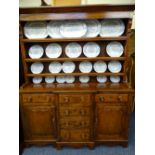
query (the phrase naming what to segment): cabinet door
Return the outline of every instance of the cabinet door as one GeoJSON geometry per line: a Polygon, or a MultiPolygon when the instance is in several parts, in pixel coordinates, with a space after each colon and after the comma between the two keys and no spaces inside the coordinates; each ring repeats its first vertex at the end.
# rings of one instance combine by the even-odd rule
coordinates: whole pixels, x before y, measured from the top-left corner
{"type": "Polygon", "coordinates": [[[129,117],[127,112],[127,108],[126,106],[122,106],[115,104],[117,105],[112,105],[104,103],[96,103],[96,121],[95,130],[96,140],[114,140],[127,139],[128,131],[128,119],[129,117]]]}
{"type": "Polygon", "coordinates": [[[30,140],[54,140],[56,136],[56,132],[55,115],[55,107],[53,106],[28,106],[24,105],[26,106],[22,106],[22,119],[24,127],[25,139],[30,140]]]}

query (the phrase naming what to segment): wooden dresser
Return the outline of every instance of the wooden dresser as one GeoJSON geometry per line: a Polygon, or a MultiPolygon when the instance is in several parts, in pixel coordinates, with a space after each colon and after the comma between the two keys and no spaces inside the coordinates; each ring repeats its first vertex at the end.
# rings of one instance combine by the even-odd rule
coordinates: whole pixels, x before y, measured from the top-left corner
{"type": "Polygon", "coordinates": [[[128,145],[128,132],[130,116],[133,108],[133,97],[134,91],[131,86],[129,77],[127,76],[131,65],[128,62],[127,42],[130,36],[130,31],[132,18],[131,14],[135,7],[131,5],[120,6],[122,5],[91,5],[89,6],[53,7],[31,8],[24,8],[20,9],[20,42],[22,58],[24,69],[25,84],[20,87],[20,109],[24,134],[24,140],[25,146],[33,144],[38,145],[52,144],[59,149],[63,146],[81,147],[86,145],[91,149],[98,144],[119,144],[125,147],[128,145]],[[26,39],[22,31],[26,21],[39,21],[60,20],[69,19],[67,20],[80,19],[96,19],[100,20],[106,18],[119,18],[124,20],[126,28],[125,32],[122,36],[118,37],[70,38],[56,39],[52,38],[38,39],[26,39]],[[99,83],[94,80],[98,73],[93,72],[89,73],[79,73],[81,72],[69,73],[68,75],[72,75],[77,77],[81,75],[87,75],[91,77],[90,83],[81,83],[77,80],[73,83],[56,83],[48,84],[44,82],[37,84],[32,84],[32,77],[37,76],[45,77],[48,76],[58,76],[67,75],[66,73],[53,74],[45,72],[36,75],[31,73],[29,69],[31,63],[38,61],[45,63],[51,62],[56,60],[61,62],[71,60],[77,64],[80,61],[87,60],[91,61],[104,60],[104,61],[117,60],[121,61],[123,65],[123,70],[119,73],[112,73],[108,72],[98,74],[108,76],[113,75],[121,75],[121,83],[113,83],[109,81],[105,83],[99,83]],[[103,46],[111,41],[120,41],[124,46],[124,55],[118,58],[114,58],[102,55],[100,57],[92,58],[82,57],[71,59],[72,58],[63,57],[52,59],[44,57],[39,59],[29,59],[27,52],[29,46],[35,43],[38,43],[43,45],[48,43],[55,42],[64,45],[70,42],[77,42],[81,44],[90,41],[96,42],[103,46]]]}

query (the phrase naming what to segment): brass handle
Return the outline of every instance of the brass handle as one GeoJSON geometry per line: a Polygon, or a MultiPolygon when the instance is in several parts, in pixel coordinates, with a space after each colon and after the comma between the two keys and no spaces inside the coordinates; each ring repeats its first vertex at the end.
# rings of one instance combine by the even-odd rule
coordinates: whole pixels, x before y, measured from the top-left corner
{"type": "Polygon", "coordinates": [[[100,101],[103,102],[105,101],[104,97],[100,97],[100,101]]]}

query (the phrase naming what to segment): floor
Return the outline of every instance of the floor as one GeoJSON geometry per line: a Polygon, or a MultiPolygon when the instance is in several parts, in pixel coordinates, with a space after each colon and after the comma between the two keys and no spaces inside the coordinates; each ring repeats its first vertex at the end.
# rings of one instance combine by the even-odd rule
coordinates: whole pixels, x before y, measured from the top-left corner
{"type": "Polygon", "coordinates": [[[90,150],[87,148],[86,147],[78,149],[66,148],[61,149],[63,150],[57,150],[54,148],[50,146],[42,147],[35,147],[35,146],[28,148],[24,149],[23,154],[21,155],[135,155],[135,117],[134,112],[131,117],[130,127],[129,132],[129,144],[128,148],[124,148],[120,146],[113,147],[103,146],[96,146],[94,150],[90,150]]]}

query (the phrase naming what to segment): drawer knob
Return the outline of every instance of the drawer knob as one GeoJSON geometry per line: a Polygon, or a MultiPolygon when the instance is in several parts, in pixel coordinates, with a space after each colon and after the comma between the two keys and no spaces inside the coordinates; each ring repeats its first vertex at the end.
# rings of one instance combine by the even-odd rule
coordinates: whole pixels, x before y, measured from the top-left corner
{"type": "Polygon", "coordinates": [[[100,97],[100,101],[103,102],[105,101],[104,97],[100,97]]]}
{"type": "Polygon", "coordinates": [[[86,112],[83,110],[81,110],[80,113],[81,115],[85,115],[86,112]]]}
{"type": "Polygon", "coordinates": [[[122,96],[118,96],[118,100],[121,101],[122,101],[122,96]]]}
{"type": "Polygon", "coordinates": [[[69,98],[65,97],[67,98],[64,99],[65,103],[69,102],[69,98]]]}

